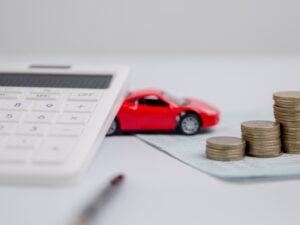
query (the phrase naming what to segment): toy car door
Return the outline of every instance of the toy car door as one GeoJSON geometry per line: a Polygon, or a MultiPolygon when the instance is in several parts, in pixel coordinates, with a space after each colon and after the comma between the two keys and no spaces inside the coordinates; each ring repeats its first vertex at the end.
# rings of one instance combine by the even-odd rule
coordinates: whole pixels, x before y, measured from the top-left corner
{"type": "Polygon", "coordinates": [[[158,96],[151,95],[140,99],[138,99],[138,119],[137,117],[138,122],[141,126],[142,131],[143,130],[168,130],[175,129],[176,127],[176,115],[168,103],[159,98],[158,96]]]}

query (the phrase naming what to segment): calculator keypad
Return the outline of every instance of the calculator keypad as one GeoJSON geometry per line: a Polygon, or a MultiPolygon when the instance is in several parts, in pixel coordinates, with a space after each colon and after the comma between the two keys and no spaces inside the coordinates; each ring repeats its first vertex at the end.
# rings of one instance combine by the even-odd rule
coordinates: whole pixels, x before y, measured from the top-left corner
{"type": "Polygon", "coordinates": [[[37,147],[41,140],[40,138],[29,137],[25,136],[13,136],[15,137],[10,137],[5,145],[6,148],[19,149],[33,149],[37,147]]]}
{"type": "Polygon", "coordinates": [[[18,97],[16,93],[4,92],[0,92],[0,99],[17,99],[17,97],[18,97]]]}
{"type": "Polygon", "coordinates": [[[46,123],[51,124],[57,116],[57,113],[47,112],[31,112],[25,116],[24,122],[31,123],[46,123]]]}
{"type": "Polygon", "coordinates": [[[0,162],[6,162],[21,163],[25,163],[27,161],[30,154],[30,152],[26,150],[24,152],[24,149],[5,149],[0,151],[0,162]]]}
{"type": "Polygon", "coordinates": [[[15,131],[15,134],[20,135],[26,135],[41,136],[45,135],[49,127],[48,125],[38,124],[21,124],[23,125],[19,125],[15,131]]]}
{"type": "Polygon", "coordinates": [[[57,101],[39,101],[35,102],[32,109],[34,110],[32,111],[36,111],[53,112],[59,112],[61,108],[62,104],[61,102],[57,101]]]}
{"type": "Polygon", "coordinates": [[[56,125],[58,126],[53,126],[51,130],[50,131],[50,135],[53,136],[71,136],[76,137],[80,136],[83,130],[83,126],[79,126],[61,125],[56,125]]]}
{"type": "Polygon", "coordinates": [[[87,112],[92,113],[96,107],[96,103],[84,102],[85,103],[79,102],[70,102],[66,104],[64,111],[67,112],[87,112]]]}
{"type": "Polygon", "coordinates": [[[14,129],[16,125],[14,124],[4,123],[0,123],[0,135],[7,135],[11,134],[14,129]]]}
{"type": "Polygon", "coordinates": [[[23,114],[22,112],[12,111],[0,111],[0,121],[3,122],[9,122],[18,123],[20,120],[23,114]]]}
{"type": "Polygon", "coordinates": [[[31,102],[32,101],[20,100],[4,100],[2,105],[1,108],[2,109],[6,110],[10,110],[23,111],[28,110],[29,106],[30,108],[31,102]]]}
{"type": "Polygon", "coordinates": [[[68,99],[72,101],[98,101],[101,96],[101,92],[99,90],[95,91],[91,91],[90,90],[86,91],[81,91],[75,92],[70,95],[68,99]]]}
{"type": "Polygon", "coordinates": [[[103,90],[75,89],[71,89],[65,90],[53,88],[26,88],[0,87],[0,162],[25,163],[56,164],[65,162],[72,153],[72,150],[78,141],[78,137],[82,135],[94,112],[103,93],[103,90]]]}
{"type": "Polygon", "coordinates": [[[57,118],[57,123],[64,124],[86,124],[88,122],[90,115],[91,114],[85,113],[65,113],[61,115],[60,115],[58,119],[57,118]]]}
{"type": "Polygon", "coordinates": [[[53,100],[57,99],[57,96],[55,94],[41,93],[30,93],[29,95],[28,93],[27,99],[36,100],[53,100]]]}
{"type": "Polygon", "coordinates": [[[76,139],[64,138],[66,139],[52,139],[50,138],[44,142],[41,147],[41,151],[36,152],[33,157],[33,162],[36,163],[53,163],[57,164],[58,163],[62,163],[68,156],[71,152],[76,142],[76,139]]]}

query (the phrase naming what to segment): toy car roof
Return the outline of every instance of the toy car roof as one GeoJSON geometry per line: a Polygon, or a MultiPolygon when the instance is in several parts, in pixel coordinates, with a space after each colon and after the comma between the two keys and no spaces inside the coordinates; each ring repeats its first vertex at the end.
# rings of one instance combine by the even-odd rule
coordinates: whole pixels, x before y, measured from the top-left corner
{"type": "Polygon", "coordinates": [[[129,93],[128,98],[132,99],[142,97],[149,95],[160,95],[164,92],[162,90],[156,89],[144,89],[142,90],[136,91],[129,93]]]}

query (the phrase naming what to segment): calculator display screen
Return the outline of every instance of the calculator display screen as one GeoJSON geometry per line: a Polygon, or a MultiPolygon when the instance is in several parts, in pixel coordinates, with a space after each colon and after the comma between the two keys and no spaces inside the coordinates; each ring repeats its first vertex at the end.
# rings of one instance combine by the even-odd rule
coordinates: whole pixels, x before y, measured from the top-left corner
{"type": "Polygon", "coordinates": [[[77,75],[54,74],[41,74],[33,73],[35,74],[23,73],[0,73],[0,86],[28,87],[34,87],[69,88],[82,88],[101,89],[105,89],[109,87],[112,79],[112,75],[108,74],[95,75],[75,74],[77,75]]]}

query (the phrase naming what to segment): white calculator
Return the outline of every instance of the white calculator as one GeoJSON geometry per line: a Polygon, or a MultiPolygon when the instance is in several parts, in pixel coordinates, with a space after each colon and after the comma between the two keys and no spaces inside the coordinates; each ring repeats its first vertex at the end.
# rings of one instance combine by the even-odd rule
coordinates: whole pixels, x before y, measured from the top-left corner
{"type": "Polygon", "coordinates": [[[17,69],[0,69],[0,183],[55,184],[73,183],[78,180],[85,171],[96,153],[126,95],[127,89],[127,69],[122,67],[61,66],[36,65],[17,69]]]}

